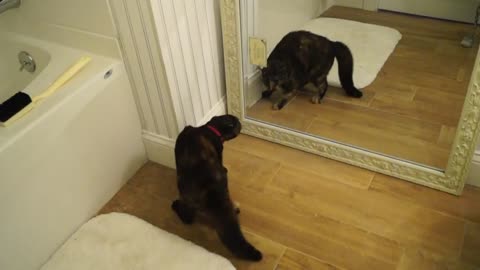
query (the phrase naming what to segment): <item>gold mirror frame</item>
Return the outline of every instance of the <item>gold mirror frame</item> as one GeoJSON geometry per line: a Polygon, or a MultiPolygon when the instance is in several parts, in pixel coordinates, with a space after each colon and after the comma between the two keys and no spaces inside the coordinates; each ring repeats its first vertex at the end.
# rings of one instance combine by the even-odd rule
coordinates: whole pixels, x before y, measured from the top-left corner
{"type": "Polygon", "coordinates": [[[480,72],[478,68],[480,60],[478,52],[475,63],[461,116],[445,172],[438,171],[430,168],[348,146],[271,125],[245,118],[245,111],[243,95],[244,89],[243,81],[240,18],[240,0],[221,0],[221,14],[223,37],[225,70],[227,93],[227,101],[228,113],[237,116],[243,125],[242,133],[319,155],[384,174],[389,175],[456,195],[461,195],[467,177],[479,134],[480,110],[480,72]]]}

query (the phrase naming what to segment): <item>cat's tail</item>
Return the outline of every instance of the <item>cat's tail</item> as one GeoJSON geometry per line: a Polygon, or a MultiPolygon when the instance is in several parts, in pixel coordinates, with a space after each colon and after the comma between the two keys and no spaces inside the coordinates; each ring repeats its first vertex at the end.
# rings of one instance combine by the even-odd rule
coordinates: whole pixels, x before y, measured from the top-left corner
{"type": "Polygon", "coordinates": [[[262,260],[262,253],[258,250],[246,240],[241,230],[235,213],[231,213],[233,214],[228,216],[219,218],[217,225],[217,232],[220,238],[223,243],[232,253],[240,258],[253,261],[258,261],[262,260]]]}
{"type": "Polygon", "coordinates": [[[343,87],[348,95],[354,97],[359,98],[363,96],[362,92],[357,89],[354,85],[353,80],[353,57],[349,48],[344,44],[340,42],[333,42],[334,53],[338,63],[339,76],[342,87],[343,87]]]}

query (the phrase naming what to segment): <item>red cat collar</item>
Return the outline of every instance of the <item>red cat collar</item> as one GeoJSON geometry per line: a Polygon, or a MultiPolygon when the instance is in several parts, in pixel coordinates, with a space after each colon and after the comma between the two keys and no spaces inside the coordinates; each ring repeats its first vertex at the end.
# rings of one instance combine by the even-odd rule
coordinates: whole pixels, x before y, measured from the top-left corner
{"type": "Polygon", "coordinates": [[[208,128],[220,138],[223,143],[223,138],[221,133],[214,127],[210,125],[207,125],[208,128]]]}

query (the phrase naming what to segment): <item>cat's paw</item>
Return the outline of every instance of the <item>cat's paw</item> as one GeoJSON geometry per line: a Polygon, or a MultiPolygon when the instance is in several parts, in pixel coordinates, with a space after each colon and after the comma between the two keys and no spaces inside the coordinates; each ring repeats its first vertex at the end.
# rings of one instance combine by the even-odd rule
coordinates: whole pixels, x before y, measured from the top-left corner
{"type": "Polygon", "coordinates": [[[241,256],[245,259],[253,261],[257,261],[257,262],[262,260],[263,256],[261,252],[251,245],[249,244],[246,249],[246,253],[241,256]]]}
{"type": "Polygon", "coordinates": [[[234,201],[234,208],[235,212],[237,215],[240,214],[240,203],[236,201],[234,201]]]}
{"type": "Polygon", "coordinates": [[[272,110],[280,110],[287,105],[288,101],[289,100],[285,98],[273,104],[272,108],[274,109],[272,110]]]}
{"type": "Polygon", "coordinates": [[[321,97],[316,95],[311,98],[311,102],[314,104],[320,104],[321,102],[321,97]]]}
{"type": "Polygon", "coordinates": [[[269,90],[266,90],[262,92],[262,98],[268,98],[272,95],[273,91],[269,90]]]}
{"type": "Polygon", "coordinates": [[[356,98],[360,98],[364,95],[363,94],[361,91],[357,90],[355,91],[353,91],[348,93],[350,97],[351,96],[356,98]]]}
{"type": "Polygon", "coordinates": [[[171,207],[174,212],[176,212],[177,215],[184,224],[192,224],[194,221],[195,211],[187,206],[183,202],[179,200],[175,200],[172,204],[171,207]]]}

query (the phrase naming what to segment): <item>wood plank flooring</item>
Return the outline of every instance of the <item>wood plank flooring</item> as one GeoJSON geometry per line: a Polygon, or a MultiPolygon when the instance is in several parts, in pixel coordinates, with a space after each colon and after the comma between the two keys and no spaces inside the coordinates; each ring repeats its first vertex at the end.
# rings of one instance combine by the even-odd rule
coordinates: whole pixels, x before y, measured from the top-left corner
{"type": "Polygon", "coordinates": [[[99,213],[125,212],[139,217],[163,229],[176,234],[227,258],[240,270],[246,269],[291,270],[353,269],[383,270],[480,269],[480,189],[467,186],[462,196],[458,197],[366,170],[244,135],[225,143],[224,162],[229,171],[229,185],[232,198],[241,204],[240,220],[247,238],[263,252],[265,258],[259,263],[252,263],[236,259],[222,246],[215,233],[208,225],[201,221],[192,225],[183,225],[170,208],[170,204],[177,196],[175,171],[153,163],[146,164],[115,196],[99,213]]]}
{"type": "Polygon", "coordinates": [[[247,110],[248,117],[268,122],[380,153],[441,169],[445,169],[471,75],[476,54],[478,48],[466,49],[461,47],[460,42],[464,36],[472,30],[472,26],[456,23],[385,12],[373,12],[350,8],[334,6],[321,16],[352,20],[391,27],[400,31],[403,37],[373,83],[364,89],[364,96],[361,100],[347,97],[342,89],[331,87],[321,105],[311,104],[307,96],[298,96],[281,111],[272,111],[270,101],[261,100],[247,110]]]}

